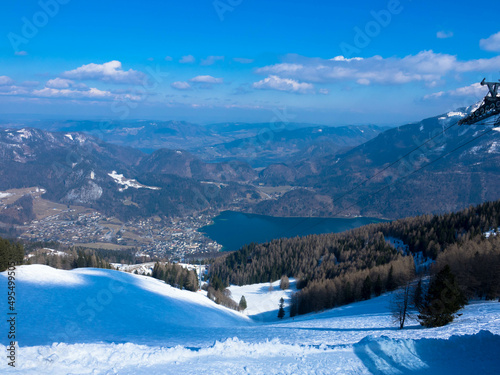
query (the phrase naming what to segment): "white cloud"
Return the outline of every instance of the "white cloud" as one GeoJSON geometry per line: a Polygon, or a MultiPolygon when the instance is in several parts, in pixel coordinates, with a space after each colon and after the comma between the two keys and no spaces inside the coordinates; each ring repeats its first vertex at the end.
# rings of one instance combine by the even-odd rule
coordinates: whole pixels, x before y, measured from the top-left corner
{"type": "Polygon", "coordinates": [[[112,99],[115,97],[111,92],[107,91],[100,90],[96,88],[90,88],[86,90],[60,89],[46,87],[39,90],[34,90],[33,93],[34,96],[42,97],[55,98],[63,98],[86,99],[112,99]]]}
{"type": "Polygon", "coordinates": [[[488,90],[486,86],[483,86],[479,83],[475,83],[468,86],[462,87],[452,90],[446,91],[442,91],[431,94],[424,97],[424,99],[433,99],[449,97],[468,97],[479,98],[485,96],[488,90]]]}
{"type": "Polygon", "coordinates": [[[171,87],[178,90],[189,90],[191,89],[191,85],[187,82],[183,81],[176,81],[171,84],[171,87]]]}
{"type": "Polygon", "coordinates": [[[328,95],[329,94],[329,90],[325,88],[322,88],[318,90],[319,93],[324,95],[328,95]]]}
{"type": "Polygon", "coordinates": [[[195,60],[194,56],[190,55],[185,55],[187,56],[184,56],[178,61],[183,64],[188,63],[194,63],[195,61],[195,60]]]}
{"type": "Polygon", "coordinates": [[[97,80],[105,82],[123,84],[139,84],[143,82],[145,78],[145,74],[141,72],[130,69],[127,71],[123,71],[121,62],[115,60],[102,64],[97,64],[93,63],[85,65],[73,70],[67,71],[62,74],[62,77],[80,80],[97,80]]]}
{"type": "Polygon", "coordinates": [[[224,60],[224,56],[209,56],[205,59],[203,59],[200,64],[206,66],[215,64],[218,61],[222,61],[224,60]]]}
{"type": "Polygon", "coordinates": [[[450,38],[454,36],[454,33],[451,31],[438,31],[436,35],[437,38],[441,39],[445,39],[450,38]]]}
{"type": "Polygon", "coordinates": [[[32,91],[28,96],[48,98],[80,99],[111,101],[115,100],[126,101],[137,101],[141,100],[141,96],[130,93],[113,92],[96,88],[74,89],[75,88],[65,89],[58,89],[46,87],[45,88],[32,91]]]}
{"type": "Polygon", "coordinates": [[[488,59],[481,59],[473,60],[462,62],[458,62],[455,68],[456,72],[498,72],[500,65],[500,56],[498,56],[488,59]]]}
{"type": "Polygon", "coordinates": [[[46,82],[45,86],[49,88],[61,89],[65,89],[70,87],[74,85],[74,81],[68,79],[56,78],[50,80],[46,82]]]}
{"type": "Polygon", "coordinates": [[[58,77],[47,81],[42,89],[34,89],[40,82],[30,81],[25,81],[16,85],[13,80],[6,76],[0,76],[0,95],[9,96],[18,96],[32,98],[54,98],[77,99],[85,99],[109,101],[113,100],[128,101],[137,101],[141,100],[141,93],[133,92],[129,89],[125,90],[115,90],[113,91],[103,90],[93,87],[89,87],[82,83],[75,82],[71,80],[58,77]]]}
{"type": "Polygon", "coordinates": [[[494,34],[489,37],[485,39],[481,39],[480,41],[480,45],[481,49],[488,51],[496,52],[500,52],[500,32],[494,34]]]}
{"type": "Polygon", "coordinates": [[[249,64],[254,62],[254,60],[253,59],[245,58],[233,58],[233,61],[243,64],[249,64]]]}
{"type": "Polygon", "coordinates": [[[500,64],[500,56],[489,59],[459,61],[456,56],[428,51],[423,51],[415,55],[411,55],[401,58],[394,57],[384,58],[377,56],[366,58],[357,58],[347,59],[341,56],[331,59],[311,58],[294,55],[287,56],[285,62],[263,67],[256,70],[258,74],[271,75],[301,81],[323,83],[329,83],[341,81],[354,81],[361,85],[382,84],[400,85],[415,82],[422,82],[431,86],[448,74],[481,71],[479,72],[497,71],[500,64]]]}
{"type": "Polygon", "coordinates": [[[4,86],[0,86],[0,95],[9,96],[26,96],[30,95],[30,91],[25,87],[13,85],[6,85],[4,86]]]}
{"type": "Polygon", "coordinates": [[[6,76],[0,76],[0,95],[7,96],[22,96],[30,94],[30,88],[38,85],[38,82],[23,81],[22,83],[16,84],[10,77],[6,76]]]}
{"type": "Polygon", "coordinates": [[[270,76],[260,81],[253,83],[253,87],[257,89],[263,89],[283,91],[299,93],[306,93],[312,91],[314,87],[311,83],[301,83],[295,80],[286,78],[281,78],[275,75],[270,75],[270,76]]]}
{"type": "Polygon", "coordinates": [[[10,77],[6,76],[0,76],[0,86],[9,85],[13,84],[13,80],[10,77]]]}
{"type": "Polygon", "coordinates": [[[166,61],[171,61],[174,59],[170,56],[167,56],[163,59],[166,61]]]}
{"type": "Polygon", "coordinates": [[[364,59],[360,57],[346,58],[345,57],[340,55],[341,56],[337,56],[329,60],[334,61],[359,61],[364,59]]]}
{"type": "Polygon", "coordinates": [[[215,84],[219,84],[223,83],[223,78],[218,78],[208,75],[201,75],[195,77],[190,80],[191,82],[200,83],[215,84]]]}
{"type": "Polygon", "coordinates": [[[20,56],[24,56],[28,55],[27,51],[15,51],[15,55],[20,56]]]}

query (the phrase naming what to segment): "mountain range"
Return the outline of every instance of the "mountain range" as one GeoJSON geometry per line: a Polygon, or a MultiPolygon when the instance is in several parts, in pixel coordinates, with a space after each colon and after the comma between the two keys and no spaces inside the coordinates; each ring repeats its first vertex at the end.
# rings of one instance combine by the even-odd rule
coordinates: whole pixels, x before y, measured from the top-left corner
{"type": "Polygon", "coordinates": [[[500,195],[500,169],[500,133],[485,126],[459,126],[455,123],[464,116],[463,112],[451,112],[447,114],[387,130],[374,138],[342,154],[333,154],[319,158],[306,158],[286,164],[272,165],[260,173],[260,182],[267,184],[289,184],[308,189],[296,189],[285,194],[277,200],[260,202],[252,212],[271,214],[277,216],[322,216],[355,215],[385,217],[391,219],[414,215],[452,211],[489,200],[496,200],[500,195]]]}
{"type": "Polygon", "coordinates": [[[499,197],[500,133],[483,126],[462,126],[454,125],[466,112],[451,112],[415,123],[388,129],[372,126],[353,126],[329,127],[310,124],[250,124],[228,123],[205,126],[174,121],[158,123],[137,121],[124,123],[112,122],[105,128],[97,122],[86,121],[74,122],[35,123],[39,128],[14,126],[10,124],[0,131],[0,190],[33,186],[46,189],[45,198],[62,203],[84,205],[124,219],[140,216],[181,216],[207,210],[233,210],[277,216],[371,216],[391,219],[419,214],[452,211],[499,197]],[[268,195],[269,189],[285,188],[280,195],[268,195]]]}

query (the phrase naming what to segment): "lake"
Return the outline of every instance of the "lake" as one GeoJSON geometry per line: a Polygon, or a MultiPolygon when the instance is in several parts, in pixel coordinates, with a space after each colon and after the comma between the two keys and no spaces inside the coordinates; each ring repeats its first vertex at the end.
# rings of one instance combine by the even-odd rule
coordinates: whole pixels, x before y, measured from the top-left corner
{"type": "Polygon", "coordinates": [[[200,228],[198,231],[203,233],[223,246],[223,251],[232,251],[240,249],[244,245],[253,242],[261,243],[269,241],[276,238],[302,236],[311,234],[336,233],[373,223],[385,222],[383,220],[363,217],[353,218],[326,218],[306,217],[302,218],[292,217],[273,217],[269,216],[243,213],[231,211],[225,211],[213,219],[213,224],[200,228]]]}

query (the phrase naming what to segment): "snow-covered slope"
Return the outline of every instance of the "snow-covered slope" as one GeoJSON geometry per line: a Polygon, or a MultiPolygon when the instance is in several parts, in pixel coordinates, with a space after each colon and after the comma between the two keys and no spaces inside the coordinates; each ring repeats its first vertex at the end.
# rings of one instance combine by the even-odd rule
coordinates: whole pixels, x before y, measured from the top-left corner
{"type": "MultiPolygon", "coordinates": [[[[21,345],[44,345],[59,342],[73,343],[82,342],[122,342],[149,343],[161,341],[179,331],[188,329],[245,325],[250,320],[236,312],[215,304],[201,294],[178,290],[150,277],[130,274],[118,271],[86,268],[69,271],[58,270],[42,265],[18,266],[16,273],[16,286],[18,319],[19,323],[17,327],[21,345]]],[[[1,332],[7,332],[6,320],[2,319],[0,326],[1,332]]],[[[6,285],[6,272],[0,275],[1,285],[6,285]]],[[[0,302],[4,312],[6,300],[0,302]]],[[[2,338],[2,343],[6,344],[6,338],[2,338]]]]}
{"type": "Polygon", "coordinates": [[[296,290],[296,279],[290,279],[290,288],[286,290],[281,290],[279,280],[272,283],[272,287],[270,290],[270,283],[255,284],[242,286],[237,286],[233,285],[228,288],[231,293],[231,298],[238,304],[242,296],[244,296],[247,303],[247,309],[242,312],[247,315],[257,322],[267,322],[278,321],[277,313],[278,311],[280,298],[283,298],[285,302],[285,310],[288,311],[288,307],[290,304],[291,296],[296,290]]]}
{"type": "MultiPolygon", "coordinates": [[[[41,374],[243,374],[429,374],[497,374],[500,363],[500,303],[479,301],[466,306],[461,316],[448,326],[432,329],[421,328],[416,321],[410,321],[404,330],[398,330],[392,322],[388,308],[390,294],[323,312],[271,322],[255,322],[242,315],[215,305],[200,294],[175,290],[154,279],[107,270],[87,269],[61,271],[42,266],[23,266],[18,268],[19,349],[16,369],[7,368],[6,361],[0,362],[0,373],[41,374]],[[94,308],[94,318],[89,323],[89,297],[101,303],[94,308]],[[54,334],[61,343],[51,344],[54,334]]],[[[267,284],[242,287],[239,291],[245,293],[249,307],[263,303],[262,309],[274,313],[270,300],[282,293],[277,287],[270,293],[267,284]]],[[[0,298],[0,306],[5,317],[6,301],[0,298]]],[[[5,285],[5,272],[0,275],[0,285],[5,285]]],[[[5,323],[1,322],[0,329],[7,333],[5,323]]],[[[235,300],[238,289],[232,287],[235,300]]],[[[5,346],[0,345],[0,350],[5,351],[5,346]]]]}

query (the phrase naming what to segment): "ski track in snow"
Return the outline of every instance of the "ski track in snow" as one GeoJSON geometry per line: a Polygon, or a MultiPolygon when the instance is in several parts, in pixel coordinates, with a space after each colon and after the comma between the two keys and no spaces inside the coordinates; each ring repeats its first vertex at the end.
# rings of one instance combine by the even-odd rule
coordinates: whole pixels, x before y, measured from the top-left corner
{"type": "MultiPolygon", "coordinates": [[[[282,292],[275,281],[273,291],[269,291],[269,283],[231,288],[235,301],[245,294],[248,306],[247,316],[216,305],[201,294],[178,290],[152,278],[115,271],[85,268],[68,271],[56,270],[46,266],[35,265],[17,267],[16,274],[19,349],[16,369],[8,368],[5,356],[0,366],[1,373],[36,374],[341,374],[468,374],[472,373],[497,374],[500,363],[500,302],[474,301],[461,311],[462,315],[448,326],[430,329],[422,329],[416,321],[410,321],[404,330],[398,330],[392,322],[388,308],[390,294],[319,313],[281,320],[276,317],[279,298],[283,297],[288,302],[294,288],[282,292]]],[[[0,326],[2,332],[8,333],[6,319],[1,319],[0,326]]],[[[2,335],[1,350],[6,353],[6,335],[2,335]]],[[[6,285],[6,272],[0,274],[1,285],[6,285]]],[[[7,306],[5,297],[0,303],[5,316],[7,306]]]]}

